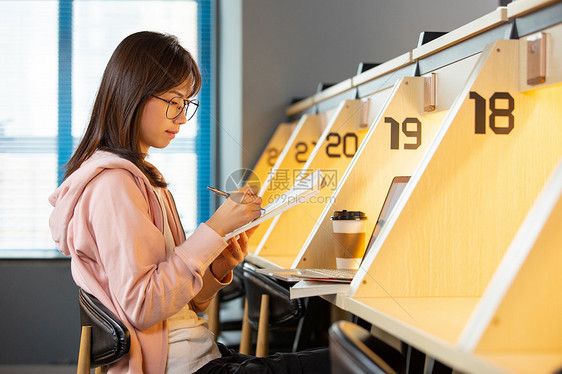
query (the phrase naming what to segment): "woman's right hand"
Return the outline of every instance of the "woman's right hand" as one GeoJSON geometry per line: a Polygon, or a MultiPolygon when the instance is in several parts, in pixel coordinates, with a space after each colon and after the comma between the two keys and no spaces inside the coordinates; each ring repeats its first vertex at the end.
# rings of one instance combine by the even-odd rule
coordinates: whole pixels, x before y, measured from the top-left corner
{"type": "Polygon", "coordinates": [[[247,186],[239,189],[231,194],[206,223],[210,227],[217,232],[220,236],[224,236],[230,232],[247,223],[257,218],[261,215],[261,208],[262,198],[257,195],[258,189],[254,186],[247,186]]]}

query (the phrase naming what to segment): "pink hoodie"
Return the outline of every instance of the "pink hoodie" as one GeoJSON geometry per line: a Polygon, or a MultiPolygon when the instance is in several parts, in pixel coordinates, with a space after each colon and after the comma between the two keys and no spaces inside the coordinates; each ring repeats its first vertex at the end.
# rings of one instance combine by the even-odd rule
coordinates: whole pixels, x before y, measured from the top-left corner
{"type": "Polygon", "coordinates": [[[53,239],[62,253],[72,256],[71,265],[72,274],[77,285],[93,295],[114,312],[129,329],[131,338],[130,353],[110,368],[110,373],[165,373],[168,341],[166,319],[176,313],[187,303],[197,312],[205,309],[216,292],[230,281],[231,275],[219,282],[206,269],[228,244],[214,230],[202,223],[186,241],[172,198],[167,189],[163,189],[164,202],[168,213],[167,217],[177,246],[172,254],[167,259],[163,231],[163,213],[153,189],[145,175],[132,163],[111,153],[98,151],[67,179],[61,185],[49,199],[54,208],[49,221],[53,239]]]}

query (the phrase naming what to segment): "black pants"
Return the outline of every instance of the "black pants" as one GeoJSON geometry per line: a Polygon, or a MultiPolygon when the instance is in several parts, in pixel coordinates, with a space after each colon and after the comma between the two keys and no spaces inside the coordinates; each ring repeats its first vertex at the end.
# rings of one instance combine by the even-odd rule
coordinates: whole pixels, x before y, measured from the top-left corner
{"type": "Polygon", "coordinates": [[[228,348],[221,343],[217,343],[222,357],[211,361],[194,373],[197,374],[244,374],[248,373],[303,374],[317,374],[330,373],[330,361],[328,348],[315,349],[303,351],[295,353],[278,353],[265,357],[259,357],[244,355],[228,348]]]}

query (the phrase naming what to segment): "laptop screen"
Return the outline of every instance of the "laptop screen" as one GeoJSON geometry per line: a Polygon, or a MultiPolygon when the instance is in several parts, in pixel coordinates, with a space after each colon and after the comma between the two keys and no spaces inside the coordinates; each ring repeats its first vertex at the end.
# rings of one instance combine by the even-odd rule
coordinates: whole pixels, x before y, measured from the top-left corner
{"type": "Polygon", "coordinates": [[[398,176],[393,178],[377,220],[368,244],[366,250],[365,255],[369,250],[386,222],[391,212],[399,198],[406,186],[410,178],[409,176],[398,176]]]}
{"type": "MultiPolygon", "coordinates": [[[[411,177],[408,176],[394,177],[388,191],[373,230],[363,258],[364,259],[369,250],[372,246],[380,231],[384,225],[411,177]]],[[[260,269],[258,272],[286,281],[290,281],[294,282],[299,281],[305,278],[316,279],[339,281],[344,280],[348,283],[353,277],[353,275],[328,273],[324,272],[327,269],[260,269]]],[[[332,268],[326,271],[333,271],[332,268]]]]}

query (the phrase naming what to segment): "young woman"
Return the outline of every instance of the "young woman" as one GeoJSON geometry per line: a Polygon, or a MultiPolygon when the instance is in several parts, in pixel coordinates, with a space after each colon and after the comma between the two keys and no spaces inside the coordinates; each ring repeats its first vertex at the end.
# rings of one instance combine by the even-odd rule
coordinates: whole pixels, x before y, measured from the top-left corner
{"type": "Polygon", "coordinates": [[[205,310],[217,291],[231,282],[233,268],[242,262],[247,252],[248,232],[226,243],[222,238],[225,234],[259,216],[261,201],[251,189],[242,189],[224,202],[207,222],[201,224],[191,236],[186,239],[171,195],[162,174],[144,159],[150,147],[165,148],[195,112],[199,103],[193,99],[202,84],[197,64],[173,36],[150,32],[138,32],[124,39],[114,52],[105,70],[85,135],[67,166],[65,180],[49,199],[54,208],[50,221],[52,236],[61,252],[72,257],[71,266],[73,277],[78,286],[97,298],[117,315],[130,330],[131,346],[129,354],[109,368],[109,373],[301,372],[307,368],[328,370],[328,354],[326,350],[258,358],[238,354],[214,343],[213,337],[206,324],[196,313],[205,310]]]}

